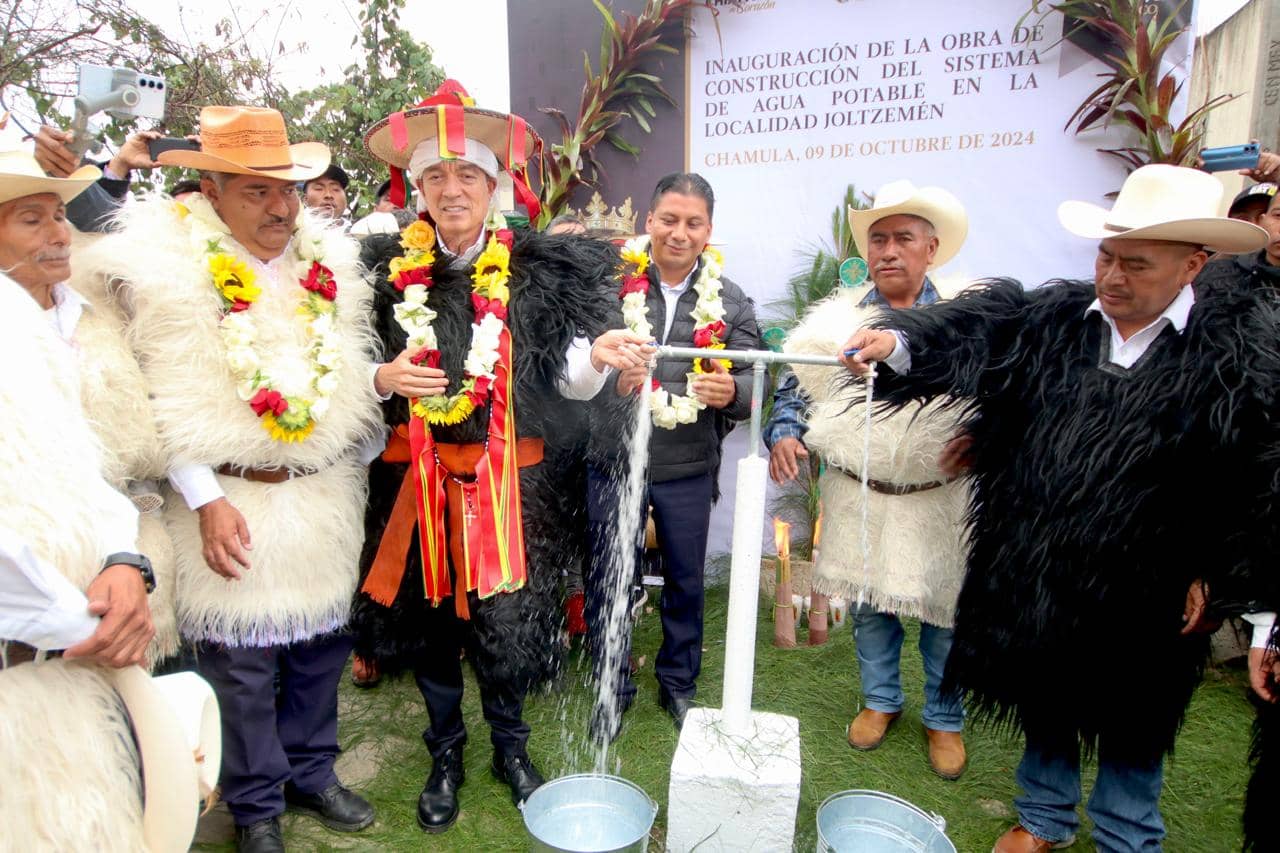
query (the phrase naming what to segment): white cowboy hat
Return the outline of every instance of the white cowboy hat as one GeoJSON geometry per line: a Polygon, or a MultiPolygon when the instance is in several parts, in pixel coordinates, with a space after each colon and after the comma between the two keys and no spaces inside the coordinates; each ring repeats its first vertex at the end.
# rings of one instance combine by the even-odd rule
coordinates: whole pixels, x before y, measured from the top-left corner
{"type": "Polygon", "coordinates": [[[1094,239],[1126,239],[1196,243],[1213,251],[1235,254],[1260,250],[1268,240],[1267,232],[1254,224],[1218,216],[1224,188],[1212,175],[1190,168],[1156,164],[1141,167],[1128,175],[1111,210],[1084,201],[1065,201],[1058,208],[1058,219],[1066,230],[1077,236],[1094,239]]]}
{"type": "Polygon", "coordinates": [[[329,148],[320,142],[289,143],[282,114],[274,109],[244,106],[205,106],[200,112],[200,150],[172,149],[161,153],[156,160],[164,166],[180,166],[200,170],[224,173],[255,175],[289,181],[305,181],[318,177],[328,169],[331,157],[329,148]]]}
{"type": "Polygon", "coordinates": [[[188,672],[154,679],[137,666],[104,670],[108,680],[125,705],[136,738],[142,769],[144,792],[143,833],[148,853],[178,853],[188,850],[196,829],[200,798],[208,799],[217,780],[221,756],[221,738],[218,707],[211,688],[204,680],[188,672]]]}
{"type": "Polygon", "coordinates": [[[30,195],[49,193],[57,194],[65,204],[81,193],[101,177],[101,171],[93,166],[82,166],[65,178],[47,176],[32,154],[27,151],[0,151],[0,203],[30,195]]]}
{"type": "Polygon", "coordinates": [[[940,267],[956,255],[967,237],[968,225],[967,216],[963,206],[953,194],[939,187],[917,187],[908,180],[898,180],[882,186],[876,194],[871,208],[862,210],[848,207],[849,225],[859,252],[865,259],[868,249],[868,232],[875,222],[893,215],[914,215],[932,223],[939,243],[930,269],[940,267]]]}

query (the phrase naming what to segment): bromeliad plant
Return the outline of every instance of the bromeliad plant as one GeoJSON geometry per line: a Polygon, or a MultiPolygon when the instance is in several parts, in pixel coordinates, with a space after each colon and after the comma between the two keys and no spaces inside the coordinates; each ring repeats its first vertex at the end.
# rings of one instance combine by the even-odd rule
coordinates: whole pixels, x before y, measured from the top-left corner
{"type": "Polygon", "coordinates": [[[1140,136],[1137,145],[1097,150],[1123,160],[1132,170],[1149,164],[1194,165],[1200,149],[1206,114],[1238,96],[1225,93],[1209,98],[1174,126],[1170,116],[1173,104],[1186,80],[1177,80],[1172,70],[1161,74],[1162,62],[1168,49],[1189,28],[1179,23],[1179,15],[1187,0],[1164,12],[1162,5],[1136,0],[1068,0],[1047,4],[1034,0],[1027,15],[1060,12],[1066,19],[1063,41],[1078,35],[1090,36],[1110,48],[1097,57],[1111,70],[1099,75],[1104,80],[1076,109],[1063,129],[1074,127],[1076,134],[1117,123],[1131,127],[1140,136]]]}

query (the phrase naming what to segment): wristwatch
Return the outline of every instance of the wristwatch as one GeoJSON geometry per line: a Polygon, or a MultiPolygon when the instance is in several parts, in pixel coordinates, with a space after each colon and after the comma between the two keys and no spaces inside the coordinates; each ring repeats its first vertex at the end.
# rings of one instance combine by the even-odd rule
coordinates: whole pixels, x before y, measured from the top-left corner
{"type": "Polygon", "coordinates": [[[157,585],[151,562],[145,555],[128,552],[118,552],[110,555],[104,560],[103,570],[114,565],[127,565],[136,568],[141,575],[145,585],[145,590],[148,595],[152,593],[157,585]]]}

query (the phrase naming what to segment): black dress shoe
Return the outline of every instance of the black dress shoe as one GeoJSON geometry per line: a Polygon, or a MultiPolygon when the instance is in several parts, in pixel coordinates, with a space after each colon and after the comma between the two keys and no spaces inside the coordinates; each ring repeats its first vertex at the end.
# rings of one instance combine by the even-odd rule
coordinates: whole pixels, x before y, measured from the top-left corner
{"type": "Polygon", "coordinates": [[[693,697],[683,696],[671,696],[660,693],[659,700],[660,706],[670,714],[678,731],[681,729],[688,710],[694,706],[693,697]]]}
{"type": "Polygon", "coordinates": [[[285,849],[280,826],[277,818],[272,817],[244,826],[235,826],[235,839],[237,853],[284,853],[285,849]]]}
{"type": "Polygon", "coordinates": [[[524,752],[502,753],[495,751],[491,768],[494,777],[510,786],[512,794],[512,801],[518,807],[545,781],[524,752]]]}
{"type": "Polygon", "coordinates": [[[356,832],[372,824],[375,814],[373,806],[362,797],[337,782],[320,792],[309,794],[300,792],[286,784],[285,795],[288,810],[314,817],[327,827],[339,832],[356,832]]]}
{"type": "Polygon", "coordinates": [[[445,832],[458,818],[459,808],[457,792],[465,779],[461,747],[455,747],[448,750],[433,762],[433,769],[418,800],[417,819],[420,827],[428,833],[445,832]]]}

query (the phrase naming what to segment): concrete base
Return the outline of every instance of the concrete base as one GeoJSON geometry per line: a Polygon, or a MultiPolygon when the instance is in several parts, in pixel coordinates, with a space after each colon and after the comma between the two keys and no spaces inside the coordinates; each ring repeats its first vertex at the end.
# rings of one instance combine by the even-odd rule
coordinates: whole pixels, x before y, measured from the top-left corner
{"type": "Polygon", "coordinates": [[[763,851],[792,850],[801,779],[798,719],[771,713],[752,713],[751,730],[741,735],[725,732],[719,709],[694,708],[686,716],[672,766],[668,802],[667,850],[675,853],[758,850],[763,851]]]}

